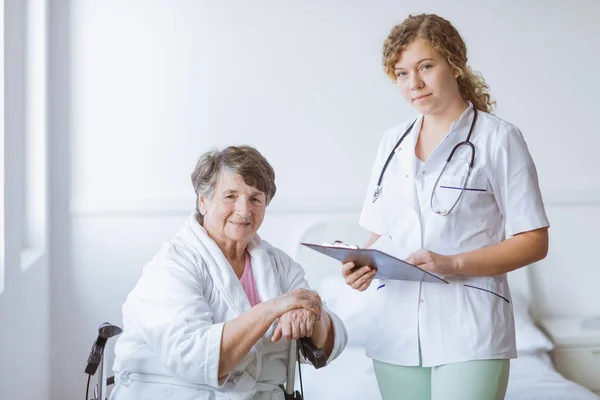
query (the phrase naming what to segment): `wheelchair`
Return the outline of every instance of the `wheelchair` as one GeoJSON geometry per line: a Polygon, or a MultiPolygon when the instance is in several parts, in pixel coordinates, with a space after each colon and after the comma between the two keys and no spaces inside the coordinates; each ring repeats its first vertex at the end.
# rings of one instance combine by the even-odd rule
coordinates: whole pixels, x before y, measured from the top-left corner
{"type": "MultiPolygon", "coordinates": [[[[115,325],[105,322],[100,325],[98,329],[98,336],[92,346],[87,362],[85,372],[88,376],[87,382],[85,400],[107,400],[107,388],[115,383],[114,376],[106,378],[107,374],[106,365],[104,362],[104,350],[109,340],[110,339],[122,333],[122,329],[115,325]],[[89,396],[89,390],[91,378],[98,372],[98,376],[97,383],[94,387],[91,399],[89,396]]],[[[316,347],[310,338],[303,338],[290,341],[290,346],[288,356],[288,362],[285,387],[283,387],[285,400],[303,400],[302,377],[300,367],[300,354],[301,352],[305,359],[317,369],[322,368],[326,363],[326,357],[324,351],[316,347]],[[298,365],[299,378],[300,382],[300,391],[294,390],[295,377],[296,373],[296,365],[298,365]]]]}

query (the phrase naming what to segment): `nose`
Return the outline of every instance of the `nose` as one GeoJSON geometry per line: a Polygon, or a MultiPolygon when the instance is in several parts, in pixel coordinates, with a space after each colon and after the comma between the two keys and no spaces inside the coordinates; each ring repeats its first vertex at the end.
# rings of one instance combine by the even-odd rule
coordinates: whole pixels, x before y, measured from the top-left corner
{"type": "Polygon", "coordinates": [[[424,83],[423,81],[418,73],[412,73],[410,77],[410,82],[409,80],[411,90],[418,91],[416,90],[420,90],[424,87],[424,83]]]}
{"type": "Polygon", "coordinates": [[[236,203],[236,208],[237,214],[241,217],[246,218],[250,216],[251,214],[250,200],[245,198],[241,196],[236,203]]]}

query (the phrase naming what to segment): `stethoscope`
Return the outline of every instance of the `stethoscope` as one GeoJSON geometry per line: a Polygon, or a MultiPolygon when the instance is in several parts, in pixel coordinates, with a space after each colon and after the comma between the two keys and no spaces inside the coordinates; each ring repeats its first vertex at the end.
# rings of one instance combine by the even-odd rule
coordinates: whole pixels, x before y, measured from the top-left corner
{"type": "MultiPolygon", "coordinates": [[[[474,164],[475,154],[475,148],[470,139],[477,117],[477,110],[474,108],[474,115],[466,140],[460,142],[454,146],[443,168],[438,177],[432,190],[432,194],[430,200],[430,208],[437,214],[444,216],[448,215],[453,210],[465,191],[468,179],[471,173],[474,164]],[[461,190],[461,192],[451,208],[448,210],[438,210],[434,208],[433,201],[435,190],[438,185],[440,179],[453,157],[455,153],[461,146],[466,146],[471,150],[471,154],[468,172],[463,183],[462,188],[457,188],[461,190]]],[[[372,202],[375,203],[381,194],[383,186],[382,185],[383,178],[389,164],[394,155],[396,150],[410,132],[417,121],[418,117],[408,128],[401,137],[392,150],[387,158],[379,177],[373,196],[372,202]]]]}

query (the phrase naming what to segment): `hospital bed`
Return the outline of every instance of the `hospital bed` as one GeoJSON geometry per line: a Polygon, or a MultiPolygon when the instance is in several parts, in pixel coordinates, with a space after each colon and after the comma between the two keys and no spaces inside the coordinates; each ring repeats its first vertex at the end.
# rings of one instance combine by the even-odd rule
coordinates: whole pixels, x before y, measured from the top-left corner
{"type": "MultiPolygon", "coordinates": [[[[373,313],[369,312],[370,304],[376,291],[373,284],[366,292],[357,292],[346,285],[340,274],[340,266],[338,262],[303,246],[298,245],[292,256],[304,267],[309,285],[319,292],[325,302],[344,322],[348,332],[349,340],[344,352],[325,369],[317,371],[306,368],[302,371],[306,388],[304,393],[307,400],[334,400],[338,399],[375,400],[380,399],[372,362],[365,354],[366,343],[369,338],[370,317],[373,313]]],[[[530,314],[531,302],[527,268],[509,273],[509,278],[515,315],[517,346],[519,357],[512,361],[506,400],[599,400],[600,398],[585,388],[563,377],[554,367],[549,353],[553,348],[553,342],[538,328],[530,314]]],[[[349,216],[322,217],[302,232],[297,242],[322,243],[337,240],[352,244],[365,244],[368,233],[357,225],[357,219],[349,216]]]]}
{"type": "MultiPolygon", "coordinates": [[[[107,369],[104,360],[104,356],[109,346],[109,340],[117,336],[122,333],[122,329],[107,322],[100,324],[98,331],[98,336],[93,343],[86,365],[85,372],[88,376],[85,398],[86,400],[108,399],[108,388],[115,383],[113,376],[107,378],[107,369]],[[97,382],[93,387],[91,399],[89,396],[89,391],[91,378],[97,374],[97,382]]],[[[325,367],[327,359],[323,350],[316,347],[311,338],[302,338],[300,339],[291,341],[288,353],[288,357],[287,376],[284,391],[285,400],[303,400],[303,392],[302,377],[300,369],[300,363],[301,359],[306,363],[311,364],[315,370],[325,367]],[[299,391],[295,390],[295,381],[299,378],[301,390],[299,391]]]]}

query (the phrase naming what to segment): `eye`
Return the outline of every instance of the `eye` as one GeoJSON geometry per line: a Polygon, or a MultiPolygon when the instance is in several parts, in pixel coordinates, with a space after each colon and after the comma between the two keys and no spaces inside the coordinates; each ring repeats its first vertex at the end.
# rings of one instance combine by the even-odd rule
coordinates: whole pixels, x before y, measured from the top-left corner
{"type": "Polygon", "coordinates": [[[262,202],[263,201],[259,198],[253,198],[252,201],[257,204],[261,204],[262,202]]]}
{"type": "Polygon", "coordinates": [[[424,70],[428,70],[432,68],[433,66],[429,64],[425,64],[427,65],[423,65],[421,69],[424,70]]]}
{"type": "Polygon", "coordinates": [[[396,77],[398,78],[406,76],[406,72],[401,71],[396,73],[396,77]]]}
{"type": "Polygon", "coordinates": [[[235,196],[232,194],[225,196],[226,199],[234,199],[235,196]]]}

